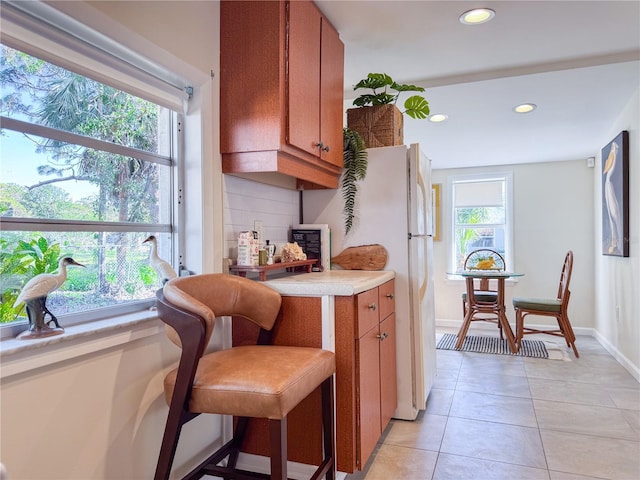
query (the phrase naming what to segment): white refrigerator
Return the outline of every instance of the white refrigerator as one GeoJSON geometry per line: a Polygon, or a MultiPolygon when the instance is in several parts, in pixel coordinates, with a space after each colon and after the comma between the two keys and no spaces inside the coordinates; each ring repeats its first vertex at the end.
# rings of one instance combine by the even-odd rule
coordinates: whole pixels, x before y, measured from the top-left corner
{"type": "Polygon", "coordinates": [[[368,166],[365,180],[359,181],[354,220],[351,231],[345,236],[342,190],[307,190],[302,195],[304,223],[328,224],[331,230],[331,256],[336,256],[346,247],[371,244],[382,244],[389,254],[385,270],[395,270],[398,406],[393,418],[413,420],[424,407],[436,374],[434,291],[433,270],[433,226],[430,160],[421,152],[418,144],[368,149],[368,166]]]}

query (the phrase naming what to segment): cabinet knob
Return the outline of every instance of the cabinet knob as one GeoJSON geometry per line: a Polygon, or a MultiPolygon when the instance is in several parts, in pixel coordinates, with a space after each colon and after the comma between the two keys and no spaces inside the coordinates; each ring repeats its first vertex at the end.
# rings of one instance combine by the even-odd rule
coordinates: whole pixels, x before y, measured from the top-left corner
{"type": "Polygon", "coordinates": [[[389,335],[385,332],[382,333],[377,335],[376,334],[376,338],[378,338],[381,342],[385,340],[389,335]]]}
{"type": "Polygon", "coordinates": [[[368,308],[375,311],[377,307],[375,303],[373,303],[369,305],[368,304],[368,308]]]}
{"type": "Polygon", "coordinates": [[[394,299],[394,295],[393,293],[389,293],[385,295],[387,296],[386,297],[391,300],[394,299]]]}
{"type": "Polygon", "coordinates": [[[326,152],[329,152],[330,150],[329,146],[324,145],[323,142],[318,142],[320,143],[316,143],[315,146],[320,148],[322,150],[326,152]]]}

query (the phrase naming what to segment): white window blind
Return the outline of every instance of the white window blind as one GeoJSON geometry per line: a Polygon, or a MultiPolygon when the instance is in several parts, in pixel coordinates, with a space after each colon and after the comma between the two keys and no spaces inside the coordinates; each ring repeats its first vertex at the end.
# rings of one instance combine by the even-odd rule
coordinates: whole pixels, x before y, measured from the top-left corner
{"type": "Polygon", "coordinates": [[[449,177],[447,183],[450,194],[449,201],[451,223],[449,253],[449,264],[452,272],[462,268],[466,256],[472,251],[479,248],[490,248],[502,254],[508,267],[514,264],[513,241],[513,197],[512,193],[513,177],[512,172],[497,172],[484,174],[460,175],[449,177]]]}
{"type": "Polygon", "coordinates": [[[163,68],[124,46],[79,22],[71,17],[40,1],[24,1],[2,0],[2,24],[1,39],[4,44],[80,74],[179,112],[185,112],[190,90],[185,80],[163,68]]]}
{"type": "Polygon", "coordinates": [[[454,197],[454,207],[487,207],[504,205],[504,180],[498,181],[481,181],[483,182],[455,183],[454,197]]]}

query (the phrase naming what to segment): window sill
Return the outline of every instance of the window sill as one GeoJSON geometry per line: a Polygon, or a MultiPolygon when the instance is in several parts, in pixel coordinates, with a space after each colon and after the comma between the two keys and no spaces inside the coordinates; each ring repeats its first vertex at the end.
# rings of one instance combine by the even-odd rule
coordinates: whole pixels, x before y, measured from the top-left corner
{"type": "Polygon", "coordinates": [[[164,331],[162,322],[158,320],[156,310],[146,310],[138,312],[93,322],[65,327],[65,332],[61,335],[33,340],[20,340],[13,338],[6,339],[0,342],[0,361],[2,365],[0,372],[0,378],[4,378],[52,364],[127,343],[139,339],[155,335],[164,331]]]}

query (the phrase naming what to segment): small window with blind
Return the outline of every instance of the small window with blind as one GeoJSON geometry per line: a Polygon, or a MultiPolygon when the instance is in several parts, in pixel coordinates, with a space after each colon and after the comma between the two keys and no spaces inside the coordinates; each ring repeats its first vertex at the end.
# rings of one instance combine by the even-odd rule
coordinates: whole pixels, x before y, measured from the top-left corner
{"type": "Polygon", "coordinates": [[[462,269],[466,256],[471,252],[480,248],[488,248],[496,251],[504,256],[508,270],[513,264],[512,246],[511,193],[512,174],[494,174],[489,175],[466,177],[453,177],[449,179],[452,204],[451,264],[454,271],[462,269]]]}

